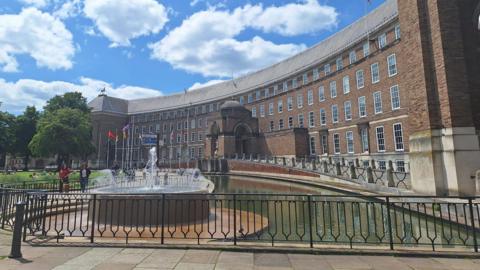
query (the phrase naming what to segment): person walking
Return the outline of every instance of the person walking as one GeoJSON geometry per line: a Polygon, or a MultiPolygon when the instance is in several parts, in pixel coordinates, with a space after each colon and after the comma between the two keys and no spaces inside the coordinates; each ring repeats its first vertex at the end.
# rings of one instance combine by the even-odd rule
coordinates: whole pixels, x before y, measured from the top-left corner
{"type": "Polygon", "coordinates": [[[71,171],[64,163],[59,170],[60,185],[59,189],[60,193],[65,192],[63,191],[68,192],[69,190],[69,175],[71,172],[71,171]]]}
{"type": "Polygon", "coordinates": [[[87,189],[89,177],[91,173],[91,170],[89,169],[87,164],[83,164],[80,171],[80,180],[81,192],[86,192],[86,187],[87,189]]]}

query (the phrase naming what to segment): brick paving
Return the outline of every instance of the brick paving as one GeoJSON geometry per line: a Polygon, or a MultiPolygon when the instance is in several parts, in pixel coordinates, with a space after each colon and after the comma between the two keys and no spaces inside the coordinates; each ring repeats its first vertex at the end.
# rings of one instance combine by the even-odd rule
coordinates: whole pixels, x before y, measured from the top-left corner
{"type": "Polygon", "coordinates": [[[144,270],[154,269],[197,270],[208,270],[212,269],[225,270],[247,270],[251,269],[278,270],[288,269],[303,270],[319,269],[324,270],[370,269],[407,270],[449,269],[462,270],[471,270],[480,269],[480,259],[464,259],[429,257],[360,256],[356,255],[323,255],[245,252],[191,249],[158,249],[87,247],[34,247],[26,245],[22,246],[23,259],[17,260],[7,258],[10,250],[10,234],[0,231],[0,270],[24,270],[28,269],[41,270],[45,269],[66,270],[112,270],[129,270],[133,269],[144,270]]]}

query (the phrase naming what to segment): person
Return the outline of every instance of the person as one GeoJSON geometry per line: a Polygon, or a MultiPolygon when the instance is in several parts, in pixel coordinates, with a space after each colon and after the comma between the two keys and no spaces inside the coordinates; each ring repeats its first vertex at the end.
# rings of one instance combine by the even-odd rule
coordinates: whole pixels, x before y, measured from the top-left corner
{"type": "Polygon", "coordinates": [[[86,187],[88,186],[88,182],[90,174],[91,174],[91,170],[89,169],[87,164],[83,164],[81,167],[80,172],[80,182],[81,190],[82,192],[86,192],[86,187]]]}
{"type": "Polygon", "coordinates": [[[59,188],[60,193],[62,193],[65,189],[65,193],[69,191],[69,175],[71,172],[71,170],[65,165],[67,164],[63,164],[60,169],[59,172],[60,183],[59,188]]]}

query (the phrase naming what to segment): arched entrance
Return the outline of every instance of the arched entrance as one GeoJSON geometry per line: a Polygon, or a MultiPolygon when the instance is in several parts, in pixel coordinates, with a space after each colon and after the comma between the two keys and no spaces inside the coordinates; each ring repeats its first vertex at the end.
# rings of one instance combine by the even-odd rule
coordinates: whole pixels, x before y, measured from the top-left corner
{"type": "Polygon", "coordinates": [[[241,124],[236,127],[234,131],[235,137],[235,153],[236,153],[241,156],[244,154],[246,155],[249,154],[249,149],[248,144],[250,139],[252,135],[251,129],[246,125],[245,124],[241,124]]]}

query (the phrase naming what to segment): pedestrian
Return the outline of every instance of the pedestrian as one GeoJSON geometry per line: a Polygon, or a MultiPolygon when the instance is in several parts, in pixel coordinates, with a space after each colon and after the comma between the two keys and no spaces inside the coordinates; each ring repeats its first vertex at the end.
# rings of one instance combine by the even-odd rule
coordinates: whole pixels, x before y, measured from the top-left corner
{"type": "Polygon", "coordinates": [[[59,171],[60,185],[59,189],[60,193],[65,192],[63,191],[68,192],[69,190],[69,175],[71,172],[71,170],[65,165],[67,164],[62,164],[62,165],[59,171]]]}
{"type": "Polygon", "coordinates": [[[81,192],[86,192],[86,187],[87,189],[89,177],[91,173],[91,170],[89,169],[87,164],[83,164],[81,167],[80,174],[80,180],[81,192]]]}

